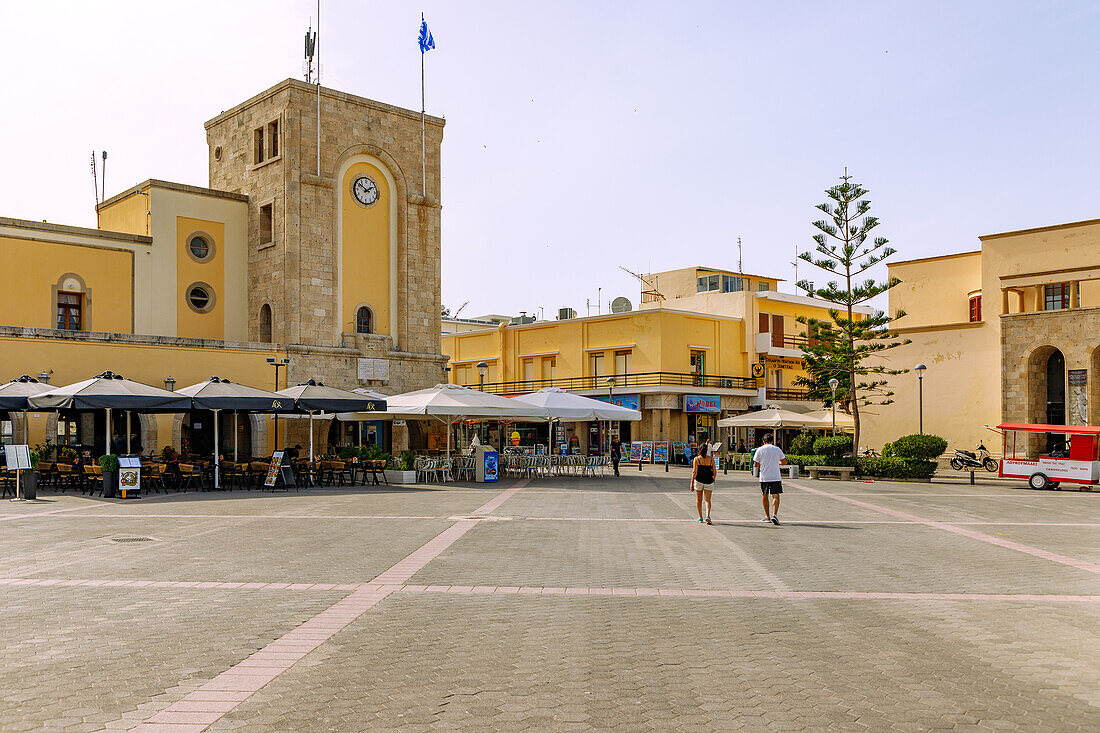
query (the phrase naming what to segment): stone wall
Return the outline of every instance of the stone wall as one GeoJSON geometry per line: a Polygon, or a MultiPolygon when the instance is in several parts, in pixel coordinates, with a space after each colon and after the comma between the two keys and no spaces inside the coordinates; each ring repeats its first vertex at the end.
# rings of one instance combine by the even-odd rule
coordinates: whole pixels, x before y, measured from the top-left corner
{"type": "Polygon", "coordinates": [[[1100,308],[1073,309],[1006,315],[1001,316],[1002,414],[1005,422],[1046,423],[1046,366],[1048,357],[1056,348],[1064,355],[1067,374],[1071,370],[1087,370],[1087,384],[1079,389],[1066,385],[1066,416],[1069,423],[1077,413],[1077,403],[1084,399],[1084,414],[1088,419],[1088,424],[1100,424],[1100,312],[1100,308]]]}

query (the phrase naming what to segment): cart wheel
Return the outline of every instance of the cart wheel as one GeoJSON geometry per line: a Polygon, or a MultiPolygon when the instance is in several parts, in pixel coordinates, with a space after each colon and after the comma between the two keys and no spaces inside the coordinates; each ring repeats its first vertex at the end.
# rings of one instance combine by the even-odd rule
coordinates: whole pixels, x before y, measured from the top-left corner
{"type": "Polygon", "coordinates": [[[957,458],[952,458],[950,463],[951,467],[955,470],[962,470],[963,466],[961,461],[957,458]]]}
{"type": "Polygon", "coordinates": [[[984,462],[984,466],[987,472],[997,472],[999,467],[997,461],[991,458],[987,458],[984,462]]]}
{"type": "Polygon", "coordinates": [[[1039,490],[1047,489],[1051,485],[1048,479],[1044,474],[1036,473],[1029,478],[1029,486],[1034,489],[1039,490]]]}

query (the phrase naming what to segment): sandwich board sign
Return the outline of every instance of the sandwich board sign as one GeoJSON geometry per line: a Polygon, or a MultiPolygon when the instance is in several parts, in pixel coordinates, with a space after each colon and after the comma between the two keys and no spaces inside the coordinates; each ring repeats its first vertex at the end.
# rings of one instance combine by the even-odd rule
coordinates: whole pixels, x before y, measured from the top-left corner
{"type": "Polygon", "coordinates": [[[16,496],[11,501],[22,501],[20,493],[21,487],[21,470],[31,470],[30,450],[28,445],[8,445],[5,449],[5,461],[7,469],[16,472],[16,496]]]}
{"type": "Polygon", "coordinates": [[[127,498],[129,493],[139,493],[141,490],[141,478],[140,474],[141,466],[140,458],[133,456],[123,456],[118,458],[119,464],[119,470],[118,479],[121,498],[127,498]]]}

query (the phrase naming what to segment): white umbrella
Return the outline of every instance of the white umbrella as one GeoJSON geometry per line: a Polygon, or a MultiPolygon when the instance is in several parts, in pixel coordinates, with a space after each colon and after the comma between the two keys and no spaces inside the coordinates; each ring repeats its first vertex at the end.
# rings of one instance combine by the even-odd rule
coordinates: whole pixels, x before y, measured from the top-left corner
{"type": "MultiPolygon", "coordinates": [[[[818,424],[811,427],[826,428],[831,428],[833,424],[832,410],[821,409],[809,412],[803,416],[807,419],[813,419],[818,421],[818,424]]],[[[854,418],[849,414],[838,409],[836,413],[836,426],[838,430],[854,430],[854,418]]]]}
{"type": "Polygon", "coordinates": [[[805,427],[823,427],[818,418],[810,417],[803,413],[797,413],[773,407],[726,418],[719,420],[717,424],[720,427],[747,427],[770,428],[805,427]]]}
{"type": "Polygon", "coordinates": [[[578,421],[609,420],[630,421],[642,420],[640,411],[564,391],[559,388],[545,388],[532,393],[515,397],[511,400],[545,409],[549,417],[563,420],[578,421]]]}
{"type": "Polygon", "coordinates": [[[439,384],[431,388],[386,397],[387,408],[383,414],[387,417],[403,419],[410,418],[434,417],[447,425],[447,455],[450,456],[450,429],[455,421],[465,418],[530,418],[547,419],[549,415],[547,409],[454,384],[439,384]]]}

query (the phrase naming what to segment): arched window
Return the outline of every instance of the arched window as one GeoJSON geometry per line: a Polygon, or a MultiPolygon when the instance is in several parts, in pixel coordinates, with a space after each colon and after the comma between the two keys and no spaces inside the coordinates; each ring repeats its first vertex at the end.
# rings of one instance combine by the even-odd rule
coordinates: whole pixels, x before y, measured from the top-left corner
{"type": "Polygon", "coordinates": [[[272,343],[272,315],[270,305],[265,303],[260,309],[259,320],[259,339],[261,342],[272,343]]]}
{"type": "Polygon", "coordinates": [[[356,332],[366,334],[373,333],[373,315],[368,306],[361,306],[357,309],[356,316],[356,332]]]}

